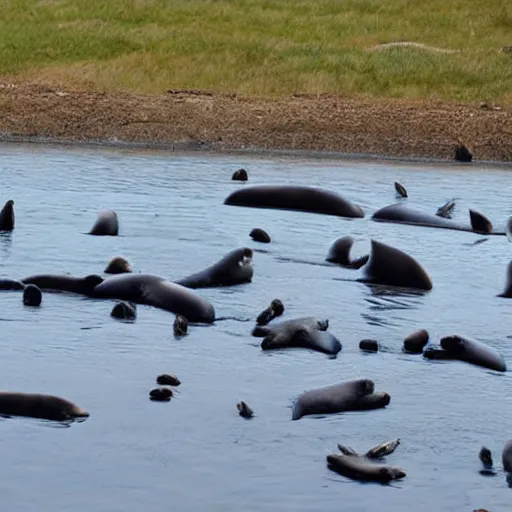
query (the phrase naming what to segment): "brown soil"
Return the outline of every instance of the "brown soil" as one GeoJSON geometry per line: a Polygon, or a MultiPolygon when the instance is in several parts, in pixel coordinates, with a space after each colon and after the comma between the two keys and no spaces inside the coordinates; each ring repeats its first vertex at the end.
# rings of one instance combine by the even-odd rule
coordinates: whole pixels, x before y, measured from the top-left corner
{"type": "Polygon", "coordinates": [[[291,150],[324,151],[409,158],[414,157],[453,160],[455,148],[459,140],[468,146],[477,160],[512,161],[512,108],[485,104],[469,105],[429,101],[357,99],[331,95],[297,95],[276,99],[258,99],[196,91],[173,91],[160,95],[145,95],[68,90],[37,84],[14,84],[0,83],[0,136],[3,140],[22,139],[49,139],[65,141],[97,141],[159,144],[180,149],[244,150],[291,150]]]}

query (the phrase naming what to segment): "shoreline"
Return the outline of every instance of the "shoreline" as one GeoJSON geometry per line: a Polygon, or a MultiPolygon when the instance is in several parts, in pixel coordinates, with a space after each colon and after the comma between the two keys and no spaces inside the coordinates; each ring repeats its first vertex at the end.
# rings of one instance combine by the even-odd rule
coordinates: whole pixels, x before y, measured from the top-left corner
{"type": "Polygon", "coordinates": [[[464,104],[427,100],[351,98],[338,95],[295,95],[273,99],[249,97],[203,91],[172,91],[158,95],[145,95],[122,92],[101,92],[67,89],[33,83],[0,83],[0,142],[13,142],[156,149],[176,151],[199,151],[240,154],[272,154],[343,158],[401,160],[425,162],[454,162],[455,147],[461,140],[473,154],[473,162],[512,164],[512,107],[483,104],[464,104]]]}

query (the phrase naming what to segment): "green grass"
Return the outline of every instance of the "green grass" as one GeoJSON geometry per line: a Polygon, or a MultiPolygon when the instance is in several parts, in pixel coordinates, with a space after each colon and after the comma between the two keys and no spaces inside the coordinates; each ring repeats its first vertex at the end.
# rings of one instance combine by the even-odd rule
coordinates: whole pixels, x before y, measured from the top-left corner
{"type": "Polygon", "coordinates": [[[294,93],[338,93],[354,96],[425,98],[512,103],[512,54],[500,51],[503,46],[512,45],[512,2],[503,0],[132,0],[0,0],[0,76],[34,79],[101,90],[126,90],[147,93],[161,92],[171,89],[202,89],[262,96],[276,96],[294,93]],[[396,48],[369,52],[371,46],[396,41],[409,41],[460,51],[454,54],[439,53],[417,48],[396,48]]]}

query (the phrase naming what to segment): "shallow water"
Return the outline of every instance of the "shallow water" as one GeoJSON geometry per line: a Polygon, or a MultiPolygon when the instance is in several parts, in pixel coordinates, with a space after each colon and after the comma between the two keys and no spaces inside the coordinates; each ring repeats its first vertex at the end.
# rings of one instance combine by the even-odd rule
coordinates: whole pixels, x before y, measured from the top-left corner
{"type": "Polygon", "coordinates": [[[433,212],[448,199],[459,197],[454,218],[467,221],[469,207],[482,211],[501,229],[512,208],[507,192],[512,184],[511,170],[474,165],[431,165],[359,161],[236,156],[6,145],[0,146],[1,203],[10,198],[15,200],[16,226],[14,233],[0,236],[0,275],[17,279],[42,272],[100,273],[112,256],[123,255],[139,270],[177,279],[207,266],[235,247],[248,246],[254,248],[255,276],[249,285],[198,291],[214,303],[217,314],[251,321],[224,320],[211,326],[191,326],[187,336],[178,340],[172,335],[173,314],[139,305],[136,323],[123,323],[110,318],[111,302],[45,293],[41,309],[24,308],[18,292],[1,292],[2,389],[60,394],[91,411],[87,421],[62,429],[51,423],[19,418],[0,420],[0,489],[6,509],[86,511],[167,510],[249,511],[376,510],[425,512],[434,510],[469,511],[481,507],[494,511],[508,510],[512,495],[502,473],[493,478],[479,476],[478,451],[483,444],[490,448],[499,467],[503,444],[512,436],[511,377],[458,362],[433,362],[399,353],[403,338],[417,328],[427,328],[435,341],[446,334],[465,334],[496,347],[512,366],[511,332],[512,302],[495,296],[502,291],[512,246],[504,236],[492,236],[484,243],[472,245],[483,237],[472,233],[372,222],[373,211],[395,201],[394,180],[400,181],[409,191],[408,203],[433,212]],[[360,283],[338,279],[356,279],[359,271],[286,261],[293,258],[322,263],[333,239],[350,234],[356,239],[355,256],[367,252],[371,237],[409,252],[430,272],[435,288],[427,294],[384,294],[360,283]],[[286,183],[321,186],[338,192],[365,208],[366,218],[353,220],[305,213],[224,206],[223,201],[232,190],[246,185],[229,179],[239,166],[248,169],[251,184],[286,183]],[[344,348],[335,360],[306,350],[263,352],[250,333],[256,315],[276,296],[285,303],[285,318],[312,314],[330,320],[329,330],[340,338],[344,348]],[[356,378],[372,378],[377,390],[390,392],[391,402],[387,409],[291,420],[291,405],[301,391],[356,378]],[[353,482],[327,470],[325,457],[341,442],[360,451],[397,436],[403,442],[387,462],[407,469],[407,479],[388,486],[353,482]],[[158,373],[176,373],[183,382],[171,403],[152,403],[147,397],[158,373]],[[104,206],[118,211],[121,232],[119,237],[84,236],[104,206]],[[362,338],[376,338],[391,351],[367,355],[357,349],[362,338]],[[247,236],[254,226],[268,230],[272,244],[257,244],[247,236]],[[238,417],[236,403],[243,399],[256,411],[250,422],[238,417]]]}

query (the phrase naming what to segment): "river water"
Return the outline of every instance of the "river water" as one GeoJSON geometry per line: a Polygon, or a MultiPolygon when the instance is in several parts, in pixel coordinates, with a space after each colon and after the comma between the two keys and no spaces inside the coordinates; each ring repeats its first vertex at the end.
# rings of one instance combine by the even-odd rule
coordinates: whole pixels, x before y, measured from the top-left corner
{"type": "Polygon", "coordinates": [[[478,451],[483,444],[491,448],[499,468],[503,444],[512,436],[512,385],[509,373],[501,374],[459,362],[434,362],[399,353],[403,338],[414,330],[426,327],[434,341],[448,334],[464,334],[495,346],[512,366],[511,330],[512,302],[495,296],[502,291],[512,246],[503,235],[474,245],[482,237],[472,233],[373,222],[370,214],[395,200],[394,180],[408,188],[410,204],[433,212],[448,199],[458,198],[455,219],[468,220],[468,207],[484,212],[500,229],[512,211],[509,195],[512,173],[503,167],[280,157],[172,153],[6,144],[0,147],[1,203],[15,199],[16,230],[0,237],[1,276],[19,279],[37,273],[99,274],[113,256],[123,255],[139,270],[177,279],[212,264],[234,247],[253,247],[255,271],[252,284],[198,291],[215,305],[217,316],[237,317],[208,326],[191,326],[187,337],[175,339],[172,332],[173,314],[139,305],[136,323],[122,323],[109,317],[112,303],[63,294],[44,294],[42,308],[24,308],[19,292],[0,293],[2,390],[59,394],[90,410],[88,420],[66,427],[24,418],[0,419],[0,489],[5,510],[84,511],[338,511],[469,511],[481,507],[491,511],[510,510],[512,494],[502,473],[493,478],[479,475],[478,451]],[[429,271],[435,288],[426,294],[380,293],[363,284],[340,279],[357,278],[357,271],[289,261],[294,258],[322,264],[332,241],[345,234],[356,238],[355,256],[368,252],[371,237],[409,252],[429,271]],[[249,170],[249,185],[288,183],[319,186],[338,192],[364,207],[366,218],[351,220],[317,214],[223,206],[226,195],[245,184],[231,181],[231,173],[241,166],[249,170]],[[274,297],[283,300],[286,318],[309,315],[330,319],[330,329],[344,346],[336,359],[306,350],[261,352],[260,339],[249,336],[255,317],[274,297]],[[357,378],[369,378],[392,398],[386,409],[291,420],[291,404],[302,391],[357,378]],[[354,482],[327,470],[326,457],[340,442],[361,451],[398,436],[402,444],[386,461],[406,469],[407,478],[387,486],[354,482]],[[120,219],[120,237],[86,237],[100,208],[114,208],[120,219]],[[160,373],[176,373],[182,382],[169,403],[152,403],[147,397],[160,373]],[[377,338],[390,351],[366,355],[357,346],[362,338],[377,338]],[[257,244],[247,236],[253,227],[265,228],[272,238],[272,244],[257,244]],[[235,403],[244,399],[256,412],[250,422],[239,417],[235,403]]]}

